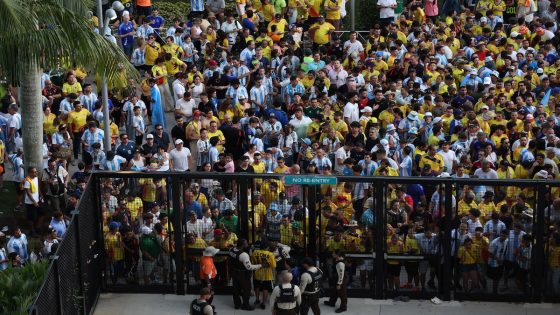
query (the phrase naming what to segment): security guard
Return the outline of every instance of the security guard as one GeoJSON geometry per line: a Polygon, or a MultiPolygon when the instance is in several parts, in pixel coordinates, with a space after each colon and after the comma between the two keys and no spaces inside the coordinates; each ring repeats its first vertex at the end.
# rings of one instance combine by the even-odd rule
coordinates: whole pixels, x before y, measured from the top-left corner
{"type": "Polygon", "coordinates": [[[343,254],[340,250],[335,250],[332,255],[334,263],[332,272],[335,280],[332,284],[336,286],[336,290],[333,290],[329,301],[325,301],[324,304],[329,306],[334,307],[338,298],[340,298],[341,302],[339,308],[335,310],[335,313],[341,313],[347,311],[347,288],[349,281],[349,271],[346,264],[343,254]]]}
{"type": "Polygon", "coordinates": [[[306,257],[302,262],[302,266],[304,270],[301,276],[300,284],[300,288],[302,295],[302,300],[300,312],[301,315],[307,315],[311,307],[314,315],[320,315],[319,301],[320,295],[321,282],[323,275],[322,271],[319,268],[315,267],[313,259],[306,257]]]}
{"type": "Polygon", "coordinates": [[[260,264],[253,265],[250,260],[250,257],[248,253],[249,247],[246,239],[238,239],[237,246],[230,250],[230,257],[231,269],[233,273],[232,277],[233,281],[233,297],[235,309],[239,309],[240,308],[244,310],[250,311],[254,310],[254,307],[250,305],[249,301],[251,292],[251,282],[252,271],[259,269],[263,266],[260,264]]]}
{"type": "Polygon", "coordinates": [[[298,308],[301,303],[301,293],[299,287],[295,285],[291,284],[292,278],[292,274],[286,271],[281,274],[281,284],[275,287],[271,295],[270,300],[270,304],[273,308],[272,315],[298,315],[298,308]]]}
{"type": "Polygon", "coordinates": [[[200,292],[200,297],[192,301],[190,308],[190,315],[214,315],[214,309],[212,305],[207,301],[212,297],[213,293],[209,287],[203,287],[200,292]]]}

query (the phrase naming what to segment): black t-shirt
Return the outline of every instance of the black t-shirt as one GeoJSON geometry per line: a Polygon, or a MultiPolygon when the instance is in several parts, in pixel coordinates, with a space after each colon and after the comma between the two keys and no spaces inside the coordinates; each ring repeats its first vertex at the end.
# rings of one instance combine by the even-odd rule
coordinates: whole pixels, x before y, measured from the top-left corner
{"type": "Polygon", "coordinates": [[[152,156],[156,154],[157,152],[157,145],[148,146],[148,144],[147,143],[142,145],[142,154],[145,155],[151,154],[152,156]]]}
{"type": "Polygon", "coordinates": [[[170,143],[170,139],[168,134],[165,132],[163,132],[161,137],[159,137],[155,132],[151,134],[155,135],[154,136],[154,144],[158,146],[157,147],[161,146],[165,148],[167,150],[170,143]]]}
{"type": "Polygon", "coordinates": [[[359,133],[355,138],[351,133],[348,133],[345,138],[345,144],[347,144],[350,146],[355,146],[359,143],[361,143],[364,147],[365,145],[365,137],[363,133],[359,133]]]}
{"type": "Polygon", "coordinates": [[[350,153],[350,158],[352,158],[355,162],[356,163],[364,159],[366,151],[364,150],[359,151],[355,149],[352,149],[350,153]]]}
{"type": "Polygon", "coordinates": [[[224,146],[226,153],[232,153],[234,157],[234,160],[239,160],[243,156],[244,152],[243,146],[244,140],[244,132],[236,127],[230,126],[224,127],[226,128],[221,129],[225,139],[226,143],[224,146]]]}
{"type": "Polygon", "coordinates": [[[238,164],[237,166],[236,164],[235,171],[237,173],[254,173],[254,170],[252,166],[250,165],[245,169],[242,168],[240,164],[238,164]]]}
{"type": "Polygon", "coordinates": [[[184,124],[181,126],[176,125],[172,128],[171,133],[172,138],[177,139],[182,139],[185,144],[187,140],[186,137],[186,124],[184,124]]]}

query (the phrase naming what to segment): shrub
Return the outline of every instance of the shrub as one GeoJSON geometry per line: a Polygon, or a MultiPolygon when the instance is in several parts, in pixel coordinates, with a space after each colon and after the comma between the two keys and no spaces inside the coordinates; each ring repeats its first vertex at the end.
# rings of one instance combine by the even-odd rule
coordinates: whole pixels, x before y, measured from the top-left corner
{"type": "Polygon", "coordinates": [[[28,307],[33,303],[36,298],[47,272],[49,265],[48,260],[27,265],[21,268],[11,269],[11,268],[0,272],[0,314],[21,315],[28,314],[28,307]]]}

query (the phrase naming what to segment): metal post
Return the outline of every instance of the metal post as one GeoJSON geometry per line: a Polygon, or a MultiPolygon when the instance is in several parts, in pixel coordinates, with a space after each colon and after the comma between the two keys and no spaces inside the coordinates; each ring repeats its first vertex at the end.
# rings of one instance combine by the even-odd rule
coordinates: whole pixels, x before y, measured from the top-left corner
{"type": "MultiPolygon", "coordinates": [[[[104,139],[103,144],[105,152],[111,151],[111,139],[110,124],[108,104],[108,95],[107,78],[105,73],[103,73],[102,76],[101,90],[102,94],[102,98],[104,121],[104,139]]],[[[99,34],[104,37],[104,28],[103,11],[103,7],[102,0],[97,0],[97,10],[98,26],[99,34]]]]}
{"type": "Polygon", "coordinates": [[[237,180],[239,187],[239,198],[240,208],[238,212],[240,216],[240,234],[239,234],[242,238],[249,239],[248,223],[249,219],[248,213],[249,207],[249,201],[248,194],[250,193],[250,189],[248,184],[249,178],[247,177],[243,177],[237,180]]]}
{"type": "Polygon", "coordinates": [[[317,234],[316,230],[315,225],[317,214],[317,197],[316,199],[317,191],[317,185],[309,185],[307,188],[308,194],[307,203],[309,214],[308,228],[305,222],[305,217],[302,224],[304,225],[303,229],[304,233],[308,231],[308,238],[309,240],[306,245],[306,250],[307,254],[313,253],[313,252],[317,253],[319,251],[313,251],[316,247],[317,234]],[[307,228],[308,230],[304,230],[307,228]]]}
{"type": "MultiPolygon", "coordinates": [[[[55,275],[55,292],[54,292],[57,298],[53,301],[56,305],[57,314],[62,314],[62,298],[63,298],[60,293],[60,281],[59,274],[58,261],[59,257],[58,255],[54,255],[51,259],[51,260],[53,271],[55,275]]],[[[36,314],[41,314],[41,310],[38,310],[36,314]]]]}
{"type": "Polygon", "coordinates": [[[355,31],[355,0],[350,0],[350,10],[351,26],[351,30],[354,31],[355,31]]]}
{"type": "Polygon", "coordinates": [[[86,299],[85,285],[83,277],[83,268],[81,258],[82,257],[80,240],[79,221],[79,210],[72,211],[73,217],[73,224],[70,225],[75,229],[76,255],[76,266],[77,268],[76,273],[78,280],[78,285],[79,293],[82,297],[82,304],[81,308],[85,311],[87,311],[86,299]]]}
{"type": "Polygon", "coordinates": [[[444,231],[443,248],[444,263],[443,268],[443,281],[437,281],[440,283],[440,287],[443,291],[443,298],[446,302],[451,300],[451,283],[452,279],[451,260],[452,259],[451,252],[451,237],[453,210],[453,206],[452,202],[453,194],[452,185],[450,181],[446,180],[447,182],[444,187],[445,205],[444,231]]]}
{"type": "Polygon", "coordinates": [[[181,202],[180,200],[182,192],[181,182],[184,182],[184,178],[180,177],[171,181],[172,185],[171,193],[173,206],[172,223],[174,227],[175,255],[176,271],[175,269],[176,285],[176,295],[185,295],[184,274],[184,264],[183,255],[185,250],[183,242],[183,224],[181,207],[180,206],[181,202]]]}
{"type": "Polygon", "coordinates": [[[375,265],[374,269],[375,279],[375,292],[374,299],[384,299],[384,284],[385,280],[384,265],[385,264],[384,257],[385,238],[386,232],[385,219],[384,215],[385,211],[384,196],[384,190],[385,184],[381,181],[374,180],[373,184],[376,188],[375,195],[375,238],[374,236],[375,244],[375,265]]]}
{"type": "Polygon", "coordinates": [[[535,246],[533,246],[532,260],[533,276],[533,288],[531,300],[534,303],[540,303],[541,301],[543,290],[543,272],[542,263],[545,259],[544,252],[545,243],[544,239],[545,219],[545,207],[547,207],[546,192],[547,194],[547,187],[544,181],[537,184],[537,201],[536,218],[534,227],[535,237],[535,246]]]}

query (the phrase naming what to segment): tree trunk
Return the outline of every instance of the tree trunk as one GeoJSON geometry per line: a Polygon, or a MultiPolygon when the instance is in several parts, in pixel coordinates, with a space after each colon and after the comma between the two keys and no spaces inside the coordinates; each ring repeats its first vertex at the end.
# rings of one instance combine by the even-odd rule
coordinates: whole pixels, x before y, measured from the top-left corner
{"type": "Polygon", "coordinates": [[[31,166],[36,167],[40,173],[43,168],[43,152],[42,148],[43,140],[43,115],[41,97],[40,81],[41,75],[41,70],[36,64],[29,60],[29,65],[25,72],[21,77],[20,94],[20,111],[22,118],[22,133],[24,153],[24,164],[27,172],[27,168],[31,166]]]}

